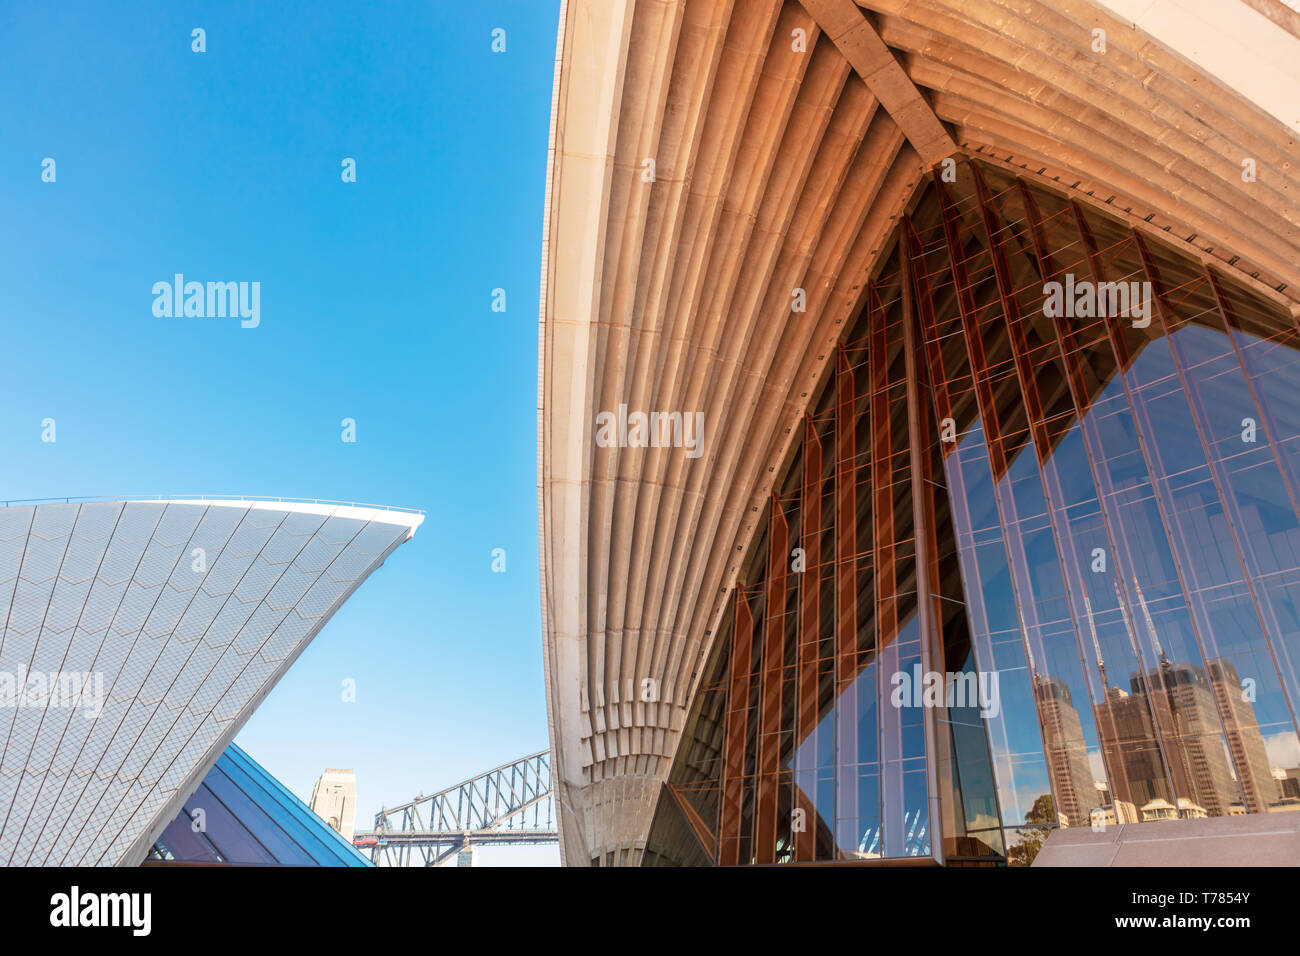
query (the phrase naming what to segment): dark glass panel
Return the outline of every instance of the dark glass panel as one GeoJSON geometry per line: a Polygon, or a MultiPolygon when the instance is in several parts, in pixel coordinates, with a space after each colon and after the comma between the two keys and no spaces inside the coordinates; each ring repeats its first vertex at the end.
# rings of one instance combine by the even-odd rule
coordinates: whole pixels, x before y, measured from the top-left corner
{"type": "MultiPolygon", "coordinates": [[[[350,846],[317,815],[238,748],[229,748],[213,769],[227,776],[237,789],[266,814],[268,824],[274,828],[272,836],[261,840],[274,850],[274,842],[279,832],[320,865],[358,865],[358,852],[350,846]]],[[[254,832],[261,837],[262,829],[254,826],[254,832]]]]}
{"type": "Polygon", "coordinates": [[[371,863],[269,773],[232,743],[217,761],[176,819],[169,825],[149,855],[149,860],[163,862],[349,866],[367,866],[371,863]]]}
{"type": "Polygon", "coordinates": [[[206,806],[216,801],[202,783],[187,807],[165,828],[149,855],[150,860],[179,861],[194,863],[221,863],[228,862],[202,829],[206,827],[206,821],[194,819],[190,814],[189,805],[206,806]]]}
{"type": "MultiPolygon", "coordinates": [[[[216,817],[222,821],[227,813],[239,823],[241,832],[232,836],[236,843],[227,846],[225,831],[209,826],[209,837],[228,859],[234,862],[260,862],[261,850],[257,850],[255,857],[243,858],[240,851],[248,845],[243,836],[245,832],[278,863],[304,865],[321,862],[290,837],[266,812],[219,767],[215,767],[205,780],[205,786],[221,805],[216,817]]],[[[210,822],[216,808],[215,804],[209,803],[206,808],[210,822]]]]}
{"type": "MultiPolygon", "coordinates": [[[[203,821],[204,833],[226,862],[245,864],[269,864],[281,862],[278,857],[253,834],[239,819],[218,794],[209,788],[206,781],[185,806],[184,813],[193,821],[196,817],[203,821]]],[[[304,854],[300,854],[296,859],[283,861],[303,864],[313,862],[304,854]]]]}

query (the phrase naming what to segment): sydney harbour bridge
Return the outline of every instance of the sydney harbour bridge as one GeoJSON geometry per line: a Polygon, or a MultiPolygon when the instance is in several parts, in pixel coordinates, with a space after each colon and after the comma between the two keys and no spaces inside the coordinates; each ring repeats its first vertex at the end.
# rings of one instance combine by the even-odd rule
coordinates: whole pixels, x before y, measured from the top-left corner
{"type": "Polygon", "coordinates": [[[372,831],[356,832],[352,843],[378,866],[438,866],[460,852],[486,846],[558,844],[558,832],[554,812],[549,751],[540,751],[495,768],[443,790],[377,813],[372,831]]]}

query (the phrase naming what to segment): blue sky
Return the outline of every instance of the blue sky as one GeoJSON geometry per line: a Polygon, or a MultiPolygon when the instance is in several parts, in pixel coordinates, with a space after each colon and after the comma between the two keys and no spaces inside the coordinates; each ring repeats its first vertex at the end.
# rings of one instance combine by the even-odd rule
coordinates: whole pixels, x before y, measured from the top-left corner
{"type": "Polygon", "coordinates": [[[357,769],[360,826],[378,810],[547,746],[538,595],[536,488],[537,313],[544,189],[558,1],[58,4],[9,1],[0,10],[0,100],[6,104],[0,171],[0,307],[5,359],[0,377],[0,500],[91,495],[211,493],[338,499],[425,509],[425,523],[337,614],[236,739],[252,756],[304,798],[325,766],[357,769]],[[155,318],[151,286],[179,272],[196,281],[260,281],[260,326],[244,330],[236,318],[155,318]],[[342,679],[357,681],[357,703],[341,702],[342,679]],[[506,549],[506,574],[492,573],[492,549],[506,549]],[[343,418],[356,420],[356,443],[341,442],[343,418]],[[206,30],[206,53],[191,52],[194,27],[206,30]],[[357,182],[340,179],[345,157],[356,159],[357,182]],[[491,33],[506,30],[506,53],[491,52],[491,33]],[[506,312],[491,311],[494,288],[506,290],[506,312]],[[41,441],[46,418],[56,420],[56,442],[41,441]],[[55,159],[55,182],[41,181],[46,157],[55,159]]]}

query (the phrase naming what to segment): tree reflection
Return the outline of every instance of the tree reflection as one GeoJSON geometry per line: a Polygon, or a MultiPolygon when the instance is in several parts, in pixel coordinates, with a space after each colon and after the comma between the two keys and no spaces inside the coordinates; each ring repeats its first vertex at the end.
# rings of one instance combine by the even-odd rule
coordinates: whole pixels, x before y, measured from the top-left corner
{"type": "Polygon", "coordinates": [[[1025,818],[1026,827],[1017,827],[1016,832],[1020,842],[1009,848],[1007,857],[1009,866],[1027,866],[1031,865],[1042,846],[1050,831],[1050,825],[1056,824],[1056,816],[1052,795],[1043,793],[1035,801],[1025,818]]]}

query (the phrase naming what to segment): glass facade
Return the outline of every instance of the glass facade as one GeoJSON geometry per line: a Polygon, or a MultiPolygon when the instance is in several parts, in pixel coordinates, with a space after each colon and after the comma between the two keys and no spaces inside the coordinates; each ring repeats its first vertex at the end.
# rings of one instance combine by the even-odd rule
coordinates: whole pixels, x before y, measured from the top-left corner
{"type": "Polygon", "coordinates": [[[1028,864],[1050,828],[1300,810],[1300,671],[1300,334],[1289,311],[1204,264],[1198,254],[1142,235],[1098,208],[981,164],[962,164],[948,183],[938,174],[913,197],[810,406],[716,636],[647,846],[646,864],[745,864],[868,861],[1028,864]]]}
{"type": "Polygon", "coordinates": [[[145,860],[145,864],[335,866],[371,866],[370,862],[283,785],[232,743],[204,778],[202,784],[160,836],[145,860]]]}

